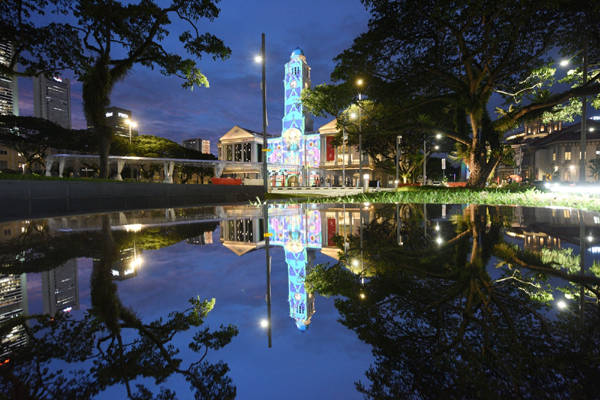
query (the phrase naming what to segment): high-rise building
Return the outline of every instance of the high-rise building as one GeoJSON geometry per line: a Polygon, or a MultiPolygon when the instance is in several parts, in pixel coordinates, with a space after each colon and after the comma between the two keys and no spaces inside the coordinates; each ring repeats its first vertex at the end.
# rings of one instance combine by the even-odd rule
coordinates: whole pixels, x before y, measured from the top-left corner
{"type": "MultiPolygon", "coordinates": [[[[106,120],[109,125],[115,129],[115,134],[124,137],[129,137],[130,132],[132,136],[137,136],[139,131],[132,129],[130,130],[130,123],[132,123],[132,112],[128,110],[118,107],[107,107],[105,111],[106,120]]],[[[89,120],[88,123],[88,129],[93,129],[93,126],[89,120]]]]}
{"type": "MultiPolygon", "coordinates": [[[[0,274],[0,325],[11,319],[19,316],[28,314],[27,286],[26,281],[26,274],[0,274]]],[[[0,338],[0,361],[3,361],[14,348],[22,346],[27,342],[27,336],[24,327],[20,325],[13,328],[10,333],[0,338]]]]}
{"type": "Polygon", "coordinates": [[[79,309],[78,272],[78,266],[77,259],[75,258],[50,271],[46,271],[42,272],[43,304],[43,309],[45,314],[55,315],[57,311],[61,310],[65,312],[79,309]]]}
{"type": "MultiPolygon", "coordinates": [[[[17,77],[9,77],[0,75],[0,115],[19,115],[18,94],[18,81],[17,77]]],[[[12,55],[12,46],[9,42],[0,41],[0,63],[6,66],[9,66],[12,55]]]]}
{"type": "Polygon", "coordinates": [[[196,138],[192,139],[182,140],[182,146],[187,148],[196,150],[201,152],[204,154],[210,154],[210,141],[201,139],[202,138],[196,138]]]}
{"type": "Polygon", "coordinates": [[[40,118],[49,120],[67,129],[71,129],[71,98],[70,79],[58,77],[48,78],[41,74],[39,77],[35,78],[33,83],[34,99],[34,116],[40,118]]]}
{"type": "MultiPolygon", "coordinates": [[[[12,115],[19,116],[18,86],[18,81],[17,77],[11,77],[0,75],[0,115],[12,115]]],[[[16,170],[24,163],[24,158],[18,154],[15,150],[0,146],[0,172],[7,169],[16,170]]],[[[10,64],[12,53],[12,46],[9,42],[0,41],[0,63],[6,66],[10,64]]]]}

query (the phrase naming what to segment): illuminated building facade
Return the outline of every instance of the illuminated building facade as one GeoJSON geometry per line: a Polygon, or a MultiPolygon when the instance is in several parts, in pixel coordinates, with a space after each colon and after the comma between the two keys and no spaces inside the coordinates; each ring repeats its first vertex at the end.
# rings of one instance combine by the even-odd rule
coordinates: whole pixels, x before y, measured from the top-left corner
{"type": "MultiPolygon", "coordinates": [[[[108,107],[105,111],[106,120],[109,126],[113,127],[115,131],[115,134],[124,137],[129,137],[130,128],[129,123],[132,119],[132,112],[128,110],[118,107],[108,107]]],[[[138,136],[138,131],[132,128],[131,133],[132,136],[138,136]]],[[[88,129],[93,129],[93,126],[89,120],[88,123],[88,129]]]]}
{"type": "MultiPolygon", "coordinates": [[[[310,114],[301,103],[301,90],[311,87],[311,70],[301,49],[297,48],[291,54],[289,62],[284,66],[284,115],[282,121],[282,131],[279,137],[268,138],[268,166],[270,187],[290,186],[357,186],[361,179],[360,175],[359,154],[357,146],[336,146],[332,144],[335,136],[340,133],[337,127],[337,120],[332,121],[313,132],[313,122],[310,114]],[[346,181],[343,180],[345,170],[346,181]]],[[[262,142],[262,134],[235,126],[218,141],[218,159],[224,161],[238,161],[261,162],[262,142]]],[[[384,172],[375,170],[366,155],[363,155],[363,175],[368,174],[370,179],[379,180],[382,186],[393,186],[393,178],[384,172]]],[[[238,165],[237,170],[226,168],[223,175],[241,178],[260,178],[260,169],[255,164],[242,167],[238,165]]]]}
{"type": "Polygon", "coordinates": [[[58,77],[46,78],[43,74],[33,80],[34,102],[34,116],[52,121],[66,129],[71,129],[71,96],[70,79],[58,77]]]}
{"type": "Polygon", "coordinates": [[[302,89],[311,87],[310,72],[311,70],[301,49],[297,48],[291,53],[290,60],[285,66],[284,85],[284,116],[282,120],[282,132],[281,137],[268,140],[269,153],[268,160],[269,164],[285,164],[293,167],[269,171],[272,186],[309,186],[313,184],[318,175],[314,169],[319,168],[321,155],[320,148],[321,142],[319,134],[307,134],[314,129],[311,115],[304,108],[300,100],[302,89]],[[308,172],[313,168],[313,173],[308,172]]]}
{"type": "MultiPolygon", "coordinates": [[[[9,77],[0,75],[0,115],[12,115],[19,116],[18,81],[17,77],[9,77]]],[[[23,167],[25,163],[25,159],[14,150],[6,147],[0,146],[0,171],[7,170],[16,170],[23,167]]],[[[0,41],[0,62],[4,65],[9,65],[12,57],[12,46],[9,42],[0,41]]]]}

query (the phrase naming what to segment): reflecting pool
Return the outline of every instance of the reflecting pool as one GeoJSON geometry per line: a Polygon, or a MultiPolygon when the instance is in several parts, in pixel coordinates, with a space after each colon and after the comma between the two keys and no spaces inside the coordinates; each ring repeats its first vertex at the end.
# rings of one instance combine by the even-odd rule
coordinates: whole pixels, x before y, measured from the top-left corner
{"type": "Polygon", "coordinates": [[[412,398],[597,398],[600,381],[598,288],[600,283],[600,214],[561,208],[534,208],[463,205],[365,204],[274,204],[147,210],[0,223],[0,392],[9,398],[128,398],[230,398],[253,399],[303,397],[319,399],[412,398]]]}

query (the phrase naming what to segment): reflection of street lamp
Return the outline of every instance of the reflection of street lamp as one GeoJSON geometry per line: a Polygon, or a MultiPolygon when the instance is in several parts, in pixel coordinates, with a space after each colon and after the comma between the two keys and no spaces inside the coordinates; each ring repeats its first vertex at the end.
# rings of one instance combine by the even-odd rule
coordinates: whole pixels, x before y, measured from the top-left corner
{"type": "Polygon", "coordinates": [[[137,123],[131,120],[126,120],[126,122],[129,126],[129,135],[130,145],[132,141],[132,126],[133,128],[137,127],[137,123]]]}
{"type": "Polygon", "coordinates": [[[263,32],[262,37],[262,43],[260,52],[260,56],[255,57],[255,62],[261,62],[262,66],[262,79],[261,83],[263,112],[263,150],[262,148],[263,156],[263,176],[264,192],[267,193],[268,191],[268,177],[267,162],[268,148],[266,128],[267,124],[266,96],[266,66],[265,39],[265,35],[263,32]]]}
{"type": "Polygon", "coordinates": [[[577,314],[576,314],[568,308],[566,302],[562,300],[561,300],[557,302],[557,305],[559,309],[568,311],[571,314],[575,316],[577,316],[577,314]]]}
{"type": "Polygon", "coordinates": [[[400,135],[396,137],[396,178],[395,176],[396,189],[398,188],[399,174],[399,149],[400,141],[402,140],[402,136],[400,135]]]}

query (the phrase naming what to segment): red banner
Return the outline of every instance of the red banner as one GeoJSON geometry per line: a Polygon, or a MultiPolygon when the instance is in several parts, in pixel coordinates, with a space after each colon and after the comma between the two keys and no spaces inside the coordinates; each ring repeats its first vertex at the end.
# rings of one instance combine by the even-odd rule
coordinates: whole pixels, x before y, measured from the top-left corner
{"type": "Polygon", "coordinates": [[[336,220],[334,219],[328,219],[327,222],[327,228],[328,234],[327,232],[328,238],[328,246],[336,246],[333,242],[333,238],[336,234],[336,220]]]}
{"type": "Polygon", "coordinates": [[[335,149],[331,144],[334,138],[333,136],[327,136],[326,139],[326,160],[329,161],[334,161],[335,159],[335,149]]]}

